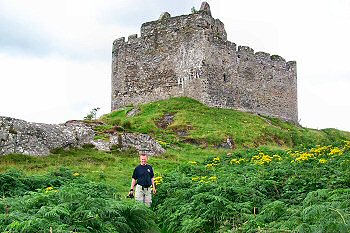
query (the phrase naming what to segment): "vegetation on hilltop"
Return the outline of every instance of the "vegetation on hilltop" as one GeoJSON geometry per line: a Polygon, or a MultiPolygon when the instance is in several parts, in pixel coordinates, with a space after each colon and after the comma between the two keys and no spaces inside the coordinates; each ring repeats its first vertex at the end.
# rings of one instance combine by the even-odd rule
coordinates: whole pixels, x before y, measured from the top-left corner
{"type": "Polygon", "coordinates": [[[98,119],[105,125],[95,124],[99,139],[109,140],[106,132],[119,132],[124,131],[149,133],[168,150],[164,155],[150,158],[149,162],[155,168],[158,191],[151,209],[125,198],[129,189],[132,170],[139,163],[136,150],[101,152],[89,145],[79,149],[56,150],[46,157],[32,157],[15,154],[0,157],[0,232],[56,232],[141,232],[188,232],[350,232],[350,133],[332,129],[319,130],[309,129],[276,119],[225,109],[209,108],[190,98],[174,98],[169,100],[156,102],[112,112],[98,119]],[[235,148],[225,148],[221,145],[230,137],[235,148]],[[132,116],[128,115],[137,108],[139,112],[132,116]]]}
{"type": "Polygon", "coordinates": [[[158,140],[166,144],[175,145],[188,142],[203,146],[217,146],[225,142],[227,138],[232,138],[235,148],[249,148],[261,146],[294,147],[302,145],[306,145],[329,144],[340,140],[344,140],[350,137],[350,133],[333,129],[318,130],[305,128],[295,124],[286,122],[280,119],[242,112],[231,109],[210,108],[193,99],[185,97],[179,97],[138,106],[140,112],[131,118],[126,115],[135,107],[130,106],[118,111],[115,111],[101,117],[101,120],[110,125],[119,125],[126,126],[124,130],[135,132],[147,133],[152,135],[158,140]]]}

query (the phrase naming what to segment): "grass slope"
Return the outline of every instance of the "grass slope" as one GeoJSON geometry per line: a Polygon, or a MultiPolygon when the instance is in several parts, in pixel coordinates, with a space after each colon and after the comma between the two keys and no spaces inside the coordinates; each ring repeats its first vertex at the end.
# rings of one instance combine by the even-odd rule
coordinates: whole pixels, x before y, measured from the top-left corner
{"type": "MultiPolygon", "coordinates": [[[[248,113],[227,109],[210,108],[193,99],[180,97],[137,106],[141,111],[133,117],[127,117],[127,113],[135,107],[130,106],[103,116],[99,119],[106,124],[95,128],[98,133],[98,137],[107,138],[103,132],[118,125],[127,131],[151,134],[167,151],[164,155],[151,158],[150,162],[155,168],[157,174],[162,175],[175,168],[182,163],[190,161],[203,161],[209,156],[217,156],[233,152],[231,149],[217,148],[221,143],[225,142],[228,137],[232,138],[236,151],[258,147],[277,148],[308,147],[320,144],[326,145],[350,139],[350,133],[333,129],[317,130],[305,128],[273,118],[264,117],[248,113]],[[166,114],[174,116],[172,123],[165,128],[161,128],[157,126],[166,114]]],[[[87,147],[81,149],[63,150],[57,150],[48,157],[31,157],[23,155],[9,155],[0,157],[0,173],[14,167],[29,174],[41,174],[64,166],[81,173],[94,181],[103,181],[115,186],[122,193],[127,192],[130,181],[130,177],[133,169],[139,162],[135,151],[131,150],[122,152],[114,151],[108,153],[95,150],[96,149],[87,147]]]]}
{"type": "Polygon", "coordinates": [[[125,127],[128,131],[152,134],[155,138],[169,144],[177,144],[183,142],[194,142],[203,146],[210,145],[218,145],[226,141],[227,138],[232,138],[236,148],[248,148],[262,146],[262,145],[284,147],[294,147],[303,144],[309,145],[324,144],[328,144],[339,140],[343,140],[350,137],[350,133],[333,129],[318,130],[306,128],[274,118],[252,114],[230,109],[211,108],[206,106],[195,100],[185,97],[181,97],[137,106],[141,111],[136,115],[132,117],[127,117],[127,113],[134,108],[131,106],[119,111],[115,111],[102,117],[101,120],[111,125],[119,124],[125,127]],[[162,122],[162,118],[167,115],[174,116],[173,122],[165,128],[161,128],[157,126],[157,122],[162,122]],[[178,136],[182,134],[186,136],[178,136]]]}
{"type": "MultiPolygon", "coordinates": [[[[297,229],[302,232],[328,232],[327,227],[335,224],[332,217],[324,221],[328,210],[341,220],[341,225],[337,225],[331,229],[349,229],[349,207],[346,203],[350,181],[349,166],[349,143],[350,133],[333,129],[318,130],[305,128],[277,119],[226,109],[210,108],[192,99],[186,98],[174,98],[167,100],[141,105],[136,107],[130,106],[103,116],[99,120],[105,123],[94,128],[98,133],[97,138],[108,140],[106,132],[112,130],[147,133],[153,136],[168,151],[163,155],[150,158],[149,162],[155,168],[156,176],[164,180],[160,186],[153,211],[158,215],[158,224],[164,232],[205,232],[233,232],[237,230],[241,232],[272,231],[289,231],[297,229]],[[314,195],[324,195],[324,207],[311,204],[307,202],[314,195]],[[234,149],[226,149],[219,146],[231,137],[234,149]],[[129,112],[137,107],[140,111],[134,116],[126,116],[129,112]],[[311,211],[316,211],[319,217],[311,218],[311,211]],[[227,196],[226,192],[231,190],[235,196],[227,196]],[[289,214],[294,216],[293,220],[286,221],[289,214]],[[257,200],[251,200],[250,194],[256,195],[257,200]],[[310,226],[315,226],[316,231],[308,230],[310,226]],[[335,193],[339,201],[333,203],[335,193]],[[321,225],[325,221],[329,225],[321,225]],[[170,227],[165,226],[171,221],[170,227]],[[180,207],[173,210],[173,206],[180,207]]],[[[47,157],[32,157],[15,154],[0,157],[0,183],[6,184],[11,179],[12,169],[20,170],[27,175],[32,176],[34,180],[65,167],[73,174],[77,173],[86,180],[112,186],[116,196],[121,196],[124,201],[130,185],[132,171],[139,161],[135,150],[102,152],[88,146],[80,149],[56,150],[47,157]]],[[[50,178],[31,189],[27,197],[7,197],[7,193],[13,192],[10,186],[2,185],[0,207],[0,220],[8,221],[7,205],[1,203],[11,203],[15,206],[25,198],[48,198],[47,188],[53,186],[54,190],[64,191],[66,187],[76,185],[68,183],[56,187],[50,178]]],[[[13,187],[25,187],[19,182],[14,182],[13,187]]],[[[41,221],[47,222],[47,218],[40,215],[41,221]]],[[[95,219],[87,213],[86,219],[95,219]]],[[[57,227],[63,227],[57,219],[57,227]]],[[[97,219],[100,226],[106,224],[97,219]]],[[[78,185],[75,191],[79,193],[78,185]]],[[[84,220],[77,218],[78,222],[84,220]]]]}

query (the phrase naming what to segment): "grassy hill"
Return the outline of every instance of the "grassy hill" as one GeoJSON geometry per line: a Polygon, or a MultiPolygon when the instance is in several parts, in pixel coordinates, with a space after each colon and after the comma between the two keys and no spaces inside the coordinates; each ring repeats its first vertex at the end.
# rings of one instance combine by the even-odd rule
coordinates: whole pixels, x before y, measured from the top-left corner
{"type": "Polygon", "coordinates": [[[138,106],[130,106],[103,116],[99,120],[106,124],[96,126],[97,138],[108,140],[107,132],[112,130],[147,133],[153,136],[167,151],[164,155],[150,158],[149,162],[154,167],[159,185],[152,209],[148,209],[125,198],[130,186],[132,169],[139,163],[136,150],[103,152],[97,150],[88,145],[82,149],[57,150],[47,157],[31,157],[14,154],[0,157],[0,180],[2,196],[0,200],[0,230],[10,232],[47,232],[50,226],[54,232],[137,232],[141,228],[151,232],[325,232],[348,232],[350,228],[350,207],[348,203],[350,192],[350,133],[333,129],[318,130],[305,128],[273,118],[226,109],[210,108],[190,98],[174,98],[138,106]],[[227,138],[231,142],[232,148],[227,148],[227,138]],[[131,112],[137,113],[129,117],[131,112]]]}
{"type": "Polygon", "coordinates": [[[147,133],[168,144],[176,144],[189,142],[205,147],[209,145],[215,146],[220,144],[228,138],[232,138],[236,148],[249,148],[261,146],[293,147],[305,144],[309,145],[326,144],[350,137],[350,133],[332,129],[317,130],[305,128],[274,118],[227,109],[210,108],[193,99],[182,97],[184,98],[173,98],[169,100],[156,102],[139,106],[140,112],[133,117],[127,117],[127,113],[135,107],[125,107],[123,110],[113,112],[102,117],[101,120],[111,125],[120,124],[125,127],[128,131],[147,133]],[[167,125],[164,118],[172,118],[172,121],[167,125]]]}

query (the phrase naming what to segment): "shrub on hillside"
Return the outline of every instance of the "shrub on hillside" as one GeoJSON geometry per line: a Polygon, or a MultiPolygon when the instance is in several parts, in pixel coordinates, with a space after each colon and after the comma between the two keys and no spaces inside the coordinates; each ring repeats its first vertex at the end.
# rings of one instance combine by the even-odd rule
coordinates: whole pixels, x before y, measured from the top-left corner
{"type": "MultiPolygon", "coordinates": [[[[157,227],[154,221],[155,218],[153,212],[142,204],[133,202],[121,201],[117,195],[114,187],[101,183],[92,182],[82,178],[80,174],[66,169],[60,169],[40,178],[38,184],[35,191],[32,190],[34,186],[29,188],[25,181],[26,177],[22,173],[12,171],[2,175],[4,181],[12,181],[9,183],[14,185],[12,189],[6,186],[8,197],[0,199],[0,232],[49,232],[50,228],[55,232],[140,232],[140,229],[157,231],[157,227]]],[[[34,181],[36,176],[32,176],[28,180],[34,181]]]]}
{"type": "Polygon", "coordinates": [[[193,162],[180,166],[176,173],[163,177],[163,182],[159,185],[154,208],[161,226],[168,232],[252,232],[260,231],[269,232],[291,231],[304,232],[349,232],[350,228],[349,202],[350,162],[349,141],[341,144],[325,146],[319,146],[301,151],[288,151],[250,150],[237,152],[228,156],[207,158],[204,163],[193,162]]]}

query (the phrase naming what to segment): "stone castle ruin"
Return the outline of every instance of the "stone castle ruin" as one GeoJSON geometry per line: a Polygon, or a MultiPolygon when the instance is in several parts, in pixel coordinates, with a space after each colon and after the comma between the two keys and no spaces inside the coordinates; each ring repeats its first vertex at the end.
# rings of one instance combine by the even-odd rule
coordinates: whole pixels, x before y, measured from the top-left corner
{"type": "Polygon", "coordinates": [[[172,17],[165,11],[158,20],[142,24],[140,38],[137,34],[129,36],[127,42],[123,36],[113,42],[112,68],[112,111],[127,105],[145,103],[174,97],[183,96],[193,98],[211,107],[230,108],[274,117],[298,123],[297,96],[297,82],[296,61],[287,62],[282,57],[262,52],[256,52],[247,46],[238,46],[234,43],[227,40],[227,35],[223,23],[218,19],[213,18],[208,4],[203,2],[199,11],[191,14],[172,17]]]}

